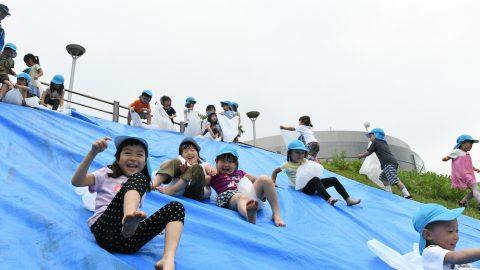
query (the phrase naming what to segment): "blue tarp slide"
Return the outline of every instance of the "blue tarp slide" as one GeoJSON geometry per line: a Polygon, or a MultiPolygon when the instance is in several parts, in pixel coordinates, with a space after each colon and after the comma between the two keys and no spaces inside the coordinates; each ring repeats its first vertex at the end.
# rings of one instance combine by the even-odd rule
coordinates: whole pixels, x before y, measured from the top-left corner
{"type": "MultiPolygon", "coordinates": [[[[81,197],[76,194],[70,180],[74,171],[90,148],[93,141],[104,136],[114,137],[118,135],[135,134],[144,137],[150,144],[150,163],[155,170],[160,163],[177,155],[179,143],[184,136],[176,132],[142,129],[111,122],[75,112],[70,116],[48,111],[0,103],[0,254],[0,269],[151,269],[163,252],[163,236],[159,235],[135,254],[127,255],[109,253],[98,246],[89,230],[86,222],[91,213],[83,207],[81,197]]],[[[390,268],[367,249],[367,241],[375,238],[402,253],[410,252],[413,243],[419,239],[411,224],[411,217],[420,204],[338,176],[352,197],[362,198],[361,206],[347,207],[345,203],[339,203],[333,208],[317,196],[308,196],[289,187],[287,177],[282,173],[278,179],[278,191],[282,214],[287,224],[287,228],[276,228],[271,221],[271,209],[267,206],[259,213],[258,224],[252,225],[242,219],[238,213],[217,207],[214,203],[204,203],[182,198],[175,198],[154,192],[148,194],[143,208],[149,215],[171,200],[180,200],[186,206],[186,222],[176,258],[177,269],[387,269],[390,268]]],[[[254,175],[269,174],[285,160],[283,156],[255,148],[235,144],[240,156],[240,168],[254,175]]],[[[457,248],[479,246],[480,221],[463,216],[459,219],[460,227],[460,241],[457,248]]],[[[213,163],[215,153],[224,143],[198,139],[202,148],[201,155],[209,162],[213,163]]],[[[105,151],[98,155],[90,169],[92,171],[112,162],[115,150],[113,144],[105,151]]],[[[340,198],[332,189],[331,193],[340,198]]]]}

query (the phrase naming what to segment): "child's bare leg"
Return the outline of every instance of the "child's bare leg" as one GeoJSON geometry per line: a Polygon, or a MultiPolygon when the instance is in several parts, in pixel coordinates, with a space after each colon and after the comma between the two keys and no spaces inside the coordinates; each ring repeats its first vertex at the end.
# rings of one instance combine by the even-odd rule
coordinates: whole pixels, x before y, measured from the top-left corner
{"type": "Polygon", "coordinates": [[[151,125],[151,121],[152,115],[149,113],[147,116],[147,124],[150,125],[151,125]]]}
{"type": "Polygon", "coordinates": [[[230,200],[230,204],[229,202],[230,209],[235,210],[237,210],[240,214],[242,216],[249,222],[254,224],[256,223],[256,219],[258,207],[258,203],[254,200],[250,200],[249,198],[244,195],[237,193],[230,200]]]}
{"type": "Polygon", "coordinates": [[[124,216],[122,222],[122,235],[126,238],[131,237],[135,232],[138,226],[139,222],[146,218],[146,213],[138,210],[139,205],[140,201],[140,194],[135,190],[130,190],[125,193],[123,207],[124,216]]]}
{"type": "Polygon", "coordinates": [[[403,194],[403,196],[406,198],[410,198],[411,200],[411,196],[406,187],[401,180],[398,180],[398,182],[396,184],[399,189],[400,189],[403,194]]]}
{"type": "Polygon", "coordinates": [[[473,192],[470,190],[462,199],[459,203],[462,204],[468,204],[469,200],[473,198],[473,192]]]}
{"type": "Polygon", "coordinates": [[[165,182],[168,178],[168,176],[163,174],[156,174],[156,175],[152,182],[152,188],[156,188],[157,187],[161,184],[165,182]]]}
{"type": "Polygon", "coordinates": [[[175,221],[173,222],[169,222],[166,227],[165,234],[165,245],[162,259],[158,261],[155,265],[155,269],[170,270],[175,268],[174,259],[183,228],[183,223],[179,221],[175,221]]]}
{"type": "Polygon", "coordinates": [[[3,99],[6,93],[9,88],[9,84],[8,86],[7,81],[4,81],[2,84],[2,85],[0,89],[0,99],[3,99]]]}
{"type": "Polygon", "coordinates": [[[471,186],[470,189],[473,196],[476,200],[477,201],[477,205],[480,206],[480,192],[478,188],[477,184],[475,184],[471,186]]]}
{"type": "Polygon", "coordinates": [[[253,184],[258,198],[266,197],[272,209],[272,218],[276,227],[282,227],[287,226],[281,217],[277,193],[275,188],[275,184],[269,177],[265,176],[259,176],[253,184]]]}

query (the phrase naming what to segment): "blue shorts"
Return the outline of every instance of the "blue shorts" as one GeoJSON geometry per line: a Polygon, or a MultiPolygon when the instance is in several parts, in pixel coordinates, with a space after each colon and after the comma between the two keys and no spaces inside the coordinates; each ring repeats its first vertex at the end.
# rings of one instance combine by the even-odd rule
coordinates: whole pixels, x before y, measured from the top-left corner
{"type": "Polygon", "coordinates": [[[391,185],[397,184],[399,181],[396,166],[392,165],[389,164],[384,167],[379,177],[382,182],[387,182],[391,185]]]}

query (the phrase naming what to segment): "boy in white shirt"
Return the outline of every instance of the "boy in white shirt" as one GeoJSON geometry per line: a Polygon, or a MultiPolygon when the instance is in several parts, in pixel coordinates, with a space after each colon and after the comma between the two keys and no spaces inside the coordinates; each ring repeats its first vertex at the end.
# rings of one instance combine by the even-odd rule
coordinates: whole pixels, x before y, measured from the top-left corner
{"type": "Polygon", "coordinates": [[[480,250],[479,248],[454,251],[459,238],[458,233],[458,225],[457,218],[463,213],[464,207],[450,210],[438,204],[425,204],[416,212],[413,218],[413,225],[415,229],[420,235],[419,246],[419,250],[422,257],[423,266],[425,270],[447,270],[476,269],[467,264],[473,262],[480,260],[480,250]]]}

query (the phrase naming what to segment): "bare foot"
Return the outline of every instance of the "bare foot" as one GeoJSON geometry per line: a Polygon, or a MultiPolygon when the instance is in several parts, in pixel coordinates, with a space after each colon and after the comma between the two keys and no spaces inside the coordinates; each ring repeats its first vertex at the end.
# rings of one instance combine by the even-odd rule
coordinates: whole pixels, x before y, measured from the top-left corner
{"type": "Polygon", "coordinates": [[[247,217],[248,222],[255,224],[256,222],[257,213],[258,207],[258,202],[255,200],[251,200],[246,203],[247,217]]]}
{"type": "Polygon", "coordinates": [[[348,198],[346,201],[348,206],[352,206],[360,203],[361,201],[361,199],[356,199],[348,198]]]}
{"type": "Polygon", "coordinates": [[[327,202],[328,203],[333,206],[338,202],[338,199],[331,197],[330,197],[327,202]]]}
{"type": "Polygon", "coordinates": [[[138,226],[139,222],[146,218],[146,213],[142,211],[136,211],[134,212],[129,214],[125,214],[125,215],[122,221],[122,229],[121,233],[123,237],[128,238],[132,236],[135,232],[138,226]]]}
{"type": "Polygon", "coordinates": [[[286,224],[282,219],[280,215],[273,215],[272,219],[273,219],[275,226],[280,227],[285,227],[286,225],[286,224]]]}
{"type": "Polygon", "coordinates": [[[164,257],[165,258],[163,258],[157,262],[156,261],[155,268],[157,270],[173,270],[175,269],[175,265],[173,257],[172,259],[164,257]]]}

